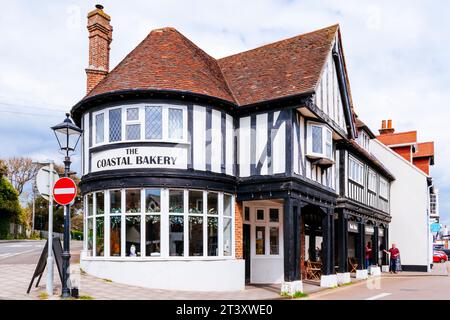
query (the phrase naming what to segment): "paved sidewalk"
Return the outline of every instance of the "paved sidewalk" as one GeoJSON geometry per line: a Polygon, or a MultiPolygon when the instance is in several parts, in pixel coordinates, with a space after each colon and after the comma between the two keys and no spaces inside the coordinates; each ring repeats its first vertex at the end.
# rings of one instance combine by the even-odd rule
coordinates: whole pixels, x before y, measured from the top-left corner
{"type": "MultiPolygon", "coordinates": [[[[128,285],[112,282],[106,279],[102,279],[86,274],[81,274],[79,278],[80,284],[80,296],[84,296],[85,299],[108,300],[159,300],[163,299],[210,300],[262,300],[283,299],[280,295],[280,285],[248,285],[244,291],[218,292],[199,292],[152,289],[128,285]]],[[[0,300],[5,299],[22,299],[26,300],[47,299],[59,299],[61,287],[59,278],[57,274],[57,270],[55,265],[54,282],[55,286],[54,295],[49,297],[45,297],[46,271],[44,273],[38,287],[32,287],[30,294],[25,294],[35,267],[35,264],[3,264],[0,276],[0,300]]],[[[450,268],[450,264],[435,264],[432,272],[428,273],[410,272],[404,272],[397,274],[389,274],[383,273],[381,278],[386,278],[436,276],[448,276],[448,268],[450,268]]],[[[330,289],[325,289],[310,283],[304,282],[304,290],[311,298],[331,290],[337,292],[346,288],[330,289]]],[[[363,281],[351,280],[356,284],[363,281]]]]}
{"type": "MultiPolygon", "coordinates": [[[[87,299],[91,298],[97,300],[163,300],[168,299],[205,300],[261,300],[284,299],[280,294],[280,285],[276,284],[270,285],[248,285],[244,291],[216,292],[204,292],[176,291],[144,288],[112,282],[106,279],[102,279],[86,274],[80,274],[80,295],[87,299]]],[[[41,296],[45,291],[46,279],[47,275],[45,271],[38,287],[33,286],[31,290],[30,294],[25,294],[35,267],[36,266],[31,264],[9,265],[6,264],[1,266],[3,271],[0,274],[0,300],[5,299],[18,299],[33,300],[45,298],[41,296]]],[[[55,266],[54,275],[54,296],[47,297],[49,299],[59,299],[59,295],[61,291],[60,281],[55,266]]],[[[325,290],[315,285],[304,283],[305,292],[311,293],[325,290]]]]}

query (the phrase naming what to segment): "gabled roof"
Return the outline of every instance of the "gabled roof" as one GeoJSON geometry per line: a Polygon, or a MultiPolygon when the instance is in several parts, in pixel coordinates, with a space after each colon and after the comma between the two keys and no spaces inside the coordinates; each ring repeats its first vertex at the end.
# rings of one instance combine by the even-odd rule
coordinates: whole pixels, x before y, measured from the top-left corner
{"type": "Polygon", "coordinates": [[[321,72],[336,36],[339,25],[334,25],[329,27],[273,43],[254,49],[223,58],[218,60],[219,65],[231,91],[232,91],[238,105],[247,105],[302,93],[313,92],[320,78],[321,72]]]}
{"type": "Polygon", "coordinates": [[[433,157],[434,155],[434,142],[426,142],[422,143],[419,143],[417,146],[417,151],[413,154],[413,158],[426,157],[433,157]]]}
{"type": "Polygon", "coordinates": [[[377,136],[377,139],[386,145],[391,146],[393,145],[414,144],[417,142],[417,131],[407,131],[409,132],[392,133],[384,134],[377,136]]]}
{"type": "Polygon", "coordinates": [[[290,96],[313,92],[320,77],[321,71],[332,48],[339,26],[335,25],[329,27],[273,43],[217,60],[211,57],[176,30],[172,28],[155,29],[107,75],[78,105],[87,99],[103,94],[131,90],[140,90],[144,89],[181,91],[204,95],[225,100],[239,106],[243,106],[290,96]]]}
{"type": "Polygon", "coordinates": [[[191,92],[216,97],[227,101],[234,102],[232,95],[225,82],[216,60],[207,54],[179,32],[173,28],[164,28],[151,31],[149,35],[114,68],[85,98],[109,92],[125,90],[146,89],[173,90],[191,92]]]}
{"type": "Polygon", "coordinates": [[[355,123],[358,130],[363,130],[368,134],[371,139],[376,138],[376,136],[366,124],[358,117],[355,118],[355,123]]]}

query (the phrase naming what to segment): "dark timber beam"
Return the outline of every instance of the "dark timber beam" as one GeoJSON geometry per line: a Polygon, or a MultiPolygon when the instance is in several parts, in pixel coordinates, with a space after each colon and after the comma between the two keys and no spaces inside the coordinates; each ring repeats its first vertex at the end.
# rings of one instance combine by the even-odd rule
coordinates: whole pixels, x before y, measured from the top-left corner
{"type": "Polygon", "coordinates": [[[300,244],[301,226],[300,221],[301,207],[299,201],[287,196],[284,200],[284,226],[283,224],[284,232],[283,231],[284,239],[284,281],[289,282],[295,281],[301,279],[300,266],[300,244]]]}
{"type": "Polygon", "coordinates": [[[344,211],[340,211],[338,214],[337,230],[338,254],[338,272],[343,273],[348,272],[348,219],[344,211]]]}
{"type": "Polygon", "coordinates": [[[356,256],[358,263],[358,269],[363,270],[365,267],[365,222],[362,220],[358,222],[358,226],[359,230],[357,237],[356,250],[356,256]]]}

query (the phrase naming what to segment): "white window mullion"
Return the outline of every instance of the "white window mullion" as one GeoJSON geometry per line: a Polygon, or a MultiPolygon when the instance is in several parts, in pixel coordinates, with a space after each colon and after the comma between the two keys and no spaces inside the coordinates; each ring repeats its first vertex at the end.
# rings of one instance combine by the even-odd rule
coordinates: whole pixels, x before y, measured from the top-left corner
{"type": "Polygon", "coordinates": [[[208,244],[209,246],[208,239],[208,223],[207,206],[207,202],[206,204],[207,199],[207,195],[206,191],[204,191],[202,192],[203,200],[203,221],[204,219],[203,228],[203,256],[208,256],[208,244]]]}
{"type": "Polygon", "coordinates": [[[121,191],[121,257],[125,257],[126,255],[126,251],[125,253],[126,247],[126,230],[125,207],[126,209],[125,202],[125,191],[123,188],[121,191]]]}
{"type": "Polygon", "coordinates": [[[231,197],[231,209],[232,213],[231,217],[232,229],[232,240],[231,238],[232,246],[232,250],[231,257],[234,258],[235,258],[235,197],[233,194],[231,197]]]}
{"type": "Polygon", "coordinates": [[[218,193],[218,233],[219,257],[224,257],[224,247],[223,236],[224,232],[223,227],[224,226],[223,221],[224,217],[223,212],[223,193],[218,193]]]}
{"type": "Polygon", "coordinates": [[[169,136],[168,133],[168,108],[169,107],[165,106],[163,107],[162,108],[162,137],[163,141],[167,141],[169,136]]]}
{"type": "Polygon", "coordinates": [[[169,206],[168,201],[168,189],[162,189],[161,192],[161,235],[160,233],[161,239],[161,256],[166,258],[169,257],[169,215],[168,210],[169,206]]]}
{"type": "Polygon", "coordinates": [[[184,210],[183,217],[184,215],[184,257],[189,257],[189,229],[188,202],[188,190],[183,190],[184,210]]]}
{"type": "Polygon", "coordinates": [[[105,200],[104,209],[104,256],[109,258],[110,254],[110,194],[108,190],[104,190],[104,202],[105,200]]]}
{"type": "Polygon", "coordinates": [[[88,227],[87,229],[88,221],[88,209],[87,200],[87,196],[86,194],[83,198],[84,206],[84,218],[83,231],[84,235],[83,240],[83,249],[86,253],[87,252],[88,244],[87,246],[88,236],[88,231],[87,233],[88,227]]]}
{"type": "Polygon", "coordinates": [[[141,258],[146,256],[146,250],[145,225],[145,217],[146,219],[145,210],[145,189],[141,189],[140,191],[141,207],[141,215],[140,213],[141,219],[141,258]]]}

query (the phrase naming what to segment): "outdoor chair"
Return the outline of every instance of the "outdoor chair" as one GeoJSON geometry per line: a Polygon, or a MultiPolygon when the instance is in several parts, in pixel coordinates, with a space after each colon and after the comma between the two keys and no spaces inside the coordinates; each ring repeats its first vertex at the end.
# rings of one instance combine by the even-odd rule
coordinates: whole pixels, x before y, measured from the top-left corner
{"type": "Polygon", "coordinates": [[[306,278],[312,280],[320,280],[321,272],[322,271],[321,264],[320,262],[311,262],[309,259],[306,263],[306,278]]]}
{"type": "Polygon", "coordinates": [[[348,258],[349,265],[350,267],[351,273],[356,273],[357,267],[358,267],[358,263],[356,259],[357,258],[348,258]]]}

